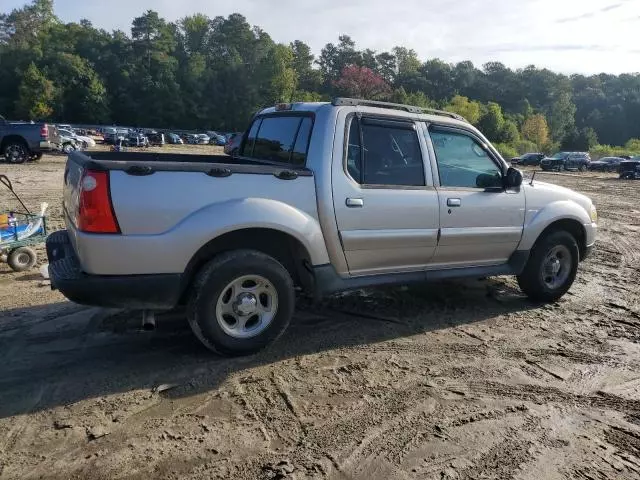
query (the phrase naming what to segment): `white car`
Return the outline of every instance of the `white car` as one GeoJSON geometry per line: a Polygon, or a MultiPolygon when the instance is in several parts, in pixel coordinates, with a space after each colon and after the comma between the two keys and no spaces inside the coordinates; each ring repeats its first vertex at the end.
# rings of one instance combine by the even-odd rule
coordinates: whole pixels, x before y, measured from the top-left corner
{"type": "Polygon", "coordinates": [[[74,139],[84,147],[82,148],[95,147],[96,143],[91,137],[78,135],[71,130],[59,128],[60,134],[74,139]]]}

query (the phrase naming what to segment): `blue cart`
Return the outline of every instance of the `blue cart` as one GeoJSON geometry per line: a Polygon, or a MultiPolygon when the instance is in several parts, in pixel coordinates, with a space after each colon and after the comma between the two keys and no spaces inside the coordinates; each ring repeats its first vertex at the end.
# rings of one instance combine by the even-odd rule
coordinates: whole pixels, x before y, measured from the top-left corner
{"type": "Polygon", "coordinates": [[[47,235],[46,212],[48,205],[43,203],[39,214],[31,213],[14,190],[10,180],[4,175],[0,175],[0,182],[9,189],[16,198],[24,210],[20,212],[12,211],[0,211],[0,261],[6,262],[14,271],[19,272],[27,270],[35,266],[37,261],[36,252],[30,247],[44,242],[47,235]]]}

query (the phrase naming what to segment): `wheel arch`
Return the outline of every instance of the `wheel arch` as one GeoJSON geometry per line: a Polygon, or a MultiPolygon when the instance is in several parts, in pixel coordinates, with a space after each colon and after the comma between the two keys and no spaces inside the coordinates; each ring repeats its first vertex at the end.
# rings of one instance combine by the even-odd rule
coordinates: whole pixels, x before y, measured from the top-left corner
{"type": "Polygon", "coordinates": [[[17,135],[12,134],[4,137],[0,143],[0,154],[4,154],[5,149],[8,145],[16,143],[22,144],[27,150],[29,153],[30,149],[28,143],[24,137],[17,135]]]}
{"type": "Polygon", "coordinates": [[[552,222],[539,234],[534,243],[534,247],[543,238],[555,231],[565,231],[571,234],[576,240],[580,254],[580,261],[586,257],[587,247],[586,243],[587,235],[584,225],[577,220],[572,218],[563,218],[552,222]]]}
{"type": "Polygon", "coordinates": [[[210,260],[221,253],[236,250],[255,250],[273,257],[285,267],[296,285],[309,292],[313,290],[314,279],[311,268],[311,256],[308,250],[300,240],[289,233],[273,228],[255,227],[257,228],[243,228],[225,233],[211,240],[205,244],[191,257],[183,274],[180,303],[184,303],[198,271],[210,260]]]}

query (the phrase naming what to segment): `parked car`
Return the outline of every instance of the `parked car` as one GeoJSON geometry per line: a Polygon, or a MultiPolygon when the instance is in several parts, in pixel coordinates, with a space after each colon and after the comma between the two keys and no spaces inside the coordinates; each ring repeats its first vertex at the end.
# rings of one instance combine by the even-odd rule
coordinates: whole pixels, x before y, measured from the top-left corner
{"type": "Polygon", "coordinates": [[[235,133],[230,136],[227,143],[224,147],[224,153],[233,156],[237,156],[243,137],[243,133],[235,133]]]}
{"type": "Polygon", "coordinates": [[[226,155],[197,156],[131,152],[72,153],[67,161],[63,195],[66,227],[47,238],[50,283],[74,303],[132,309],[169,309],[185,303],[190,328],[206,347],[221,354],[240,355],[255,352],[276,340],[286,329],[292,317],[298,287],[317,298],[337,292],[382,285],[515,274],[523,291],[535,301],[554,302],[572,286],[580,261],[587,257],[595,242],[597,211],[590,198],[569,189],[541,182],[522,182],[522,173],[508,165],[477,129],[455,113],[354,99],[336,99],[331,103],[297,103],[264,109],[254,117],[237,160],[231,163],[226,155]],[[176,192],[189,192],[182,202],[176,192]]]}
{"type": "Polygon", "coordinates": [[[184,143],[189,144],[198,144],[199,140],[197,135],[195,134],[186,134],[184,137],[184,143]]]}
{"type": "Polygon", "coordinates": [[[527,153],[519,157],[515,157],[511,159],[512,165],[533,166],[538,166],[543,158],[546,156],[542,153],[527,153]]]}
{"type": "Polygon", "coordinates": [[[4,117],[0,116],[0,153],[5,161],[16,164],[23,163],[28,160],[36,160],[42,157],[43,152],[51,151],[55,151],[60,141],[60,139],[57,127],[44,123],[10,122],[6,121],[4,117]]]}
{"type": "Polygon", "coordinates": [[[210,138],[210,142],[208,143],[215,145],[222,146],[226,145],[227,141],[227,139],[225,136],[214,131],[210,131],[206,133],[210,138]]]}
{"type": "Polygon", "coordinates": [[[590,162],[590,155],[586,152],[559,152],[551,157],[542,159],[540,163],[541,168],[546,171],[552,170],[556,171],[567,170],[577,170],[584,171],[587,169],[590,162]]]}
{"type": "Polygon", "coordinates": [[[178,135],[174,133],[169,133],[166,135],[167,143],[172,144],[184,144],[184,142],[182,138],[178,135]]]}
{"type": "Polygon", "coordinates": [[[59,127],[59,131],[61,135],[72,138],[85,149],[89,147],[93,147],[97,144],[91,137],[79,135],[74,130],[70,130],[64,129],[59,127]]]}
{"type": "Polygon", "coordinates": [[[605,157],[596,161],[592,161],[589,165],[589,170],[593,171],[616,172],[618,171],[620,164],[624,159],[620,157],[605,157]]]}
{"type": "Polygon", "coordinates": [[[131,147],[149,147],[149,140],[147,136],[140,132],[131,131],[125,140],[126,146],[131,147]]]}
{"type": "Polygon", "coordinates": [[[207,145],[210,144],[210,137],[206,134],[197,134],[196,136],[197,140],[197,144],[203,145],[207,145]]]}
{"type": "Polygon", "coordinates": [[[81,143],[73,136],[68,136],[61,133],[59,139],[59,148],[63,153],[68,154],[76,150],[80,150],[83,148],[81,143]]]}
{"type": "Polygon", "coordinates": [[[157,146],[164,146],[165,142],[165,136],[163,133],[153,132],[155,133],[150,133],[146,135],[148,139],[150,145],[157,146]]]}
{"type": "Polygon", "coordinates": [[[108,127],[103,130],[103,139],[104,143],[111,144],[116,144],[120,140],[125,141],[129,134],[129,130],[127,129],[112,127],[108,127]]]}
{"type": "Polygon", "coordinates": [[[634,157],[630,160],[626,160],[620,163],[619,168],[619,174],[621,179],[640,179],[640,156],[634,157]]]}

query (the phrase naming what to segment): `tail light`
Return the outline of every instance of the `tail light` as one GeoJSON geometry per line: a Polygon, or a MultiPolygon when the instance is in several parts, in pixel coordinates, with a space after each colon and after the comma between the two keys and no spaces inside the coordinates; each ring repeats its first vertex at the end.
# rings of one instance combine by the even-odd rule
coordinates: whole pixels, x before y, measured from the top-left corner
{"type": "Polygon", "coordinates": [[[48,126],[47,124],[43,124],[41,127],[40,132],[41,137],[45,139],[48,138],[49,130],[48,131],[48,126]]]}
{"type": "Polygon", "coordinates": [[[117,234],[121,232],[114,212],[110,194],[110,187],[109,172],[90,170],[86,170],[83,174],[80,182],[79,193],[79,205],[76,220],[76,225],[80,231],[88,233],[117,234]]]}

